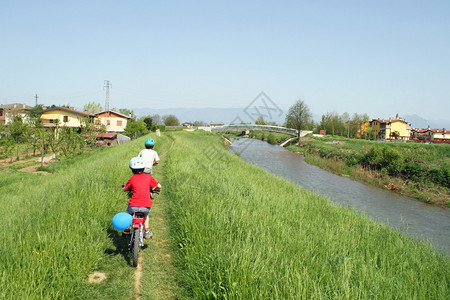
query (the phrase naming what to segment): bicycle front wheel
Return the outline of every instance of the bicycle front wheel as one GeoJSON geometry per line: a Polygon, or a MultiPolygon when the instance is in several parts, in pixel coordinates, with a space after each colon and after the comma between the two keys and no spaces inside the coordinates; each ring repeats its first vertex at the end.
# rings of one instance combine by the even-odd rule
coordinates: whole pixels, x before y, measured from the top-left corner
{"type": "Polygon", "coordinates": [[[141,228],[138,228],[134,229],[133,243],[131,251],[132,251],[133,267],[137,267],[138,263],[138,256],[140,249],[140,232],[141,228]]]}

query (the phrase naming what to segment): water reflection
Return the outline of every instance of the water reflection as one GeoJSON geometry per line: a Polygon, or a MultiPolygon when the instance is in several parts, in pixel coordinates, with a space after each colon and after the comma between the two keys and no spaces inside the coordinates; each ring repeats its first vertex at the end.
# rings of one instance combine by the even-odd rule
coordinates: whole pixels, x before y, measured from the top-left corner
{"type": "Polygon", "coordinates": [[[290,152],[279,146],[275,146],[258,140],[241,139],[233,142],[229,149],[232,153],[239,153],[242,159],[314,192],[327,196],[334,202],[344,205],[353,206],[358,212],[363,212],[377,221],[386,223],[391,227],[418,238],[430,241],[436,248],[441,249],[450,255],[450,208],[427,205],[414,199],[398,195],[392,192],[369,186],[352,180],[348,178],[336,175],[312,165],[305,163],[301,155],[290,152]]]}

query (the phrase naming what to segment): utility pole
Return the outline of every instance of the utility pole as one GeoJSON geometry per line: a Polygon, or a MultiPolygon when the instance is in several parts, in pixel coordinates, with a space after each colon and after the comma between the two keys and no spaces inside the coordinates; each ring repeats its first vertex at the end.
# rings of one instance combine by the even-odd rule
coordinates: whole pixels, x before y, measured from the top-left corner
{"type": "Polygon", "coordinates": [[[35,106],[39,105],[38,104],[38,96],[39,95],[35,94],[35,106]]]}
{"type": "Polygon", "coordinates": [[[109,80],[105,80],[104,83],[105,84],[104,88],[106,88],[106,96],[105,107],[105,111],[109,111],[109,90],[110,86],[112,89],[112,85],[109,80]]]}
{"type": "Polygon", "coordinates": [[[110,122],[109,117],[110,117],[109,104],[109,90],[110,86],[112,89],[112,85],[109,80],[105,80],[104,82],[106,90],[106,97],[105,106],[105,110],[107,114],[106,122],[106,126],[107,130],[110,122]]]}

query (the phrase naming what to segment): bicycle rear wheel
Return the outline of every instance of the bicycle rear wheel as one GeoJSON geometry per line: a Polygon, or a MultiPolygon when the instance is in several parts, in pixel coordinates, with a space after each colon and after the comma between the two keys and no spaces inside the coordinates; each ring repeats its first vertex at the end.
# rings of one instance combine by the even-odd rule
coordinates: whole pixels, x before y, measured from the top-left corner
{"type": "Polygon", "coordinates": [[[131,249],[133,262],[133,267],[137,267],[138,263],[138,256],[140,249],[140,240],[141,228],[136,228],[134,229],[133,244],[131,249]]]}

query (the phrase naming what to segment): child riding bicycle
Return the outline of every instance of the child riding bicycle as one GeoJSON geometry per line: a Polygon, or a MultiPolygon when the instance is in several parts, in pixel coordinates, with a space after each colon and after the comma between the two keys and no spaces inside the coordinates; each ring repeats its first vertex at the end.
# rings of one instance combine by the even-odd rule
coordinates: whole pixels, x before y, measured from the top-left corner
{"type": "MultiPolygon", "coordinates": [[[[137,212],[141,212],[147,217],[152,206],[151,190],[157,190],[161,189],[161,186],[151,175],[144,173],[145,165],[144,159],[140,157],[134,157],[129,161],[129,166],[134,175],[128,180],[123,189],[125,191],[132,191],[132,195],[128,202],[127,212],[132,215],[137,212]]],[[[149,240],[152,236],[152,232],[149,229],[149,218],[146,218],[144,225],[145,232],[144,233],[144,238],[149,240]]]]}
{"type": "Polygon", "coordinates": [[[158,164],[160,159],[157,153],[153,148],[156,142],[152,139],[150,138],[145,141],[145,149],[141,150],[137,157],[142,157],[146,164],[146,166],[143,172],[148,174],[153,175],[153,165],[154,165],[158,164]]]}

